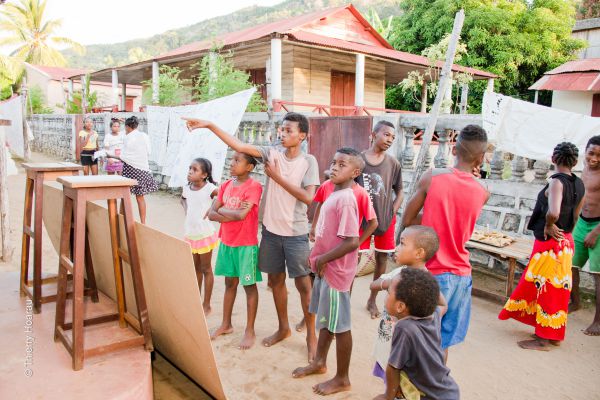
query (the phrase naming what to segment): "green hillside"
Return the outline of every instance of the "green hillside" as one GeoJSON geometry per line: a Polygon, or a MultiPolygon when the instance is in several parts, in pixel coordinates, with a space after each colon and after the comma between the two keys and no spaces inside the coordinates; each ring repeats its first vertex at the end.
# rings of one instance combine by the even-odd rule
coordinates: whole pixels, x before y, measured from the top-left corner
{"type": "MultiPolygon", "coordinates": [[[[86,68],[96,70],[112,66],[127,64],[143,60],[189,43],[210,38],[223,33],[239,30],[252,26],[327,8],[348,4],[348,1],[334,0],[288,0],[271,7],[265,7],[251,6],[226,15],[213,18],[188,26],[158,34],[148,38],[127,41],[120,43],[90,45],[86,47],[86,53],[83,57],[69,50],[63,52],[67,60],[69,67],[86,68]]],[[[375,9],[382,18],[392,15],[397,15],[399,11],[397,6],[398,0],[360,0],[352,2],[365,16],[370,7],[375,9]]]]}

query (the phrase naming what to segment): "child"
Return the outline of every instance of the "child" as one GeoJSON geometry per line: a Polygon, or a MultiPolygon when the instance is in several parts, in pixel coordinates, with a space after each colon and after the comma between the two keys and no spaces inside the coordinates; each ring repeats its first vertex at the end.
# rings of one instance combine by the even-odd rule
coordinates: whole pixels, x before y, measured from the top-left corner
{"type": "Polygon", "coordinates": [[[459,400],[459,387],[449,374],[449,369],[445,366],[443,353],[440,344],[440,321],[446,310],[446,306],[436,307],[440,294],[439,286],[435,278],[427,271],[411,268],[406,268],[391,281],[386,307],[387,312],[398,320],[394,327],[391,350],[386,370],[386,393],[375,398],[392,400],[399,397],[409,400],[419,399],[424,395],[426,399],[439,400],[459,400]]]}
{"type": "Polygon", "coordinates": [[[468,125],[460,132],[455,146],[452,151],[455,156],[455,167],[429,170],[423,174],[417,185],[416,192],[407,204],[402,217],[402,225],[407,226],[419,223],[421,208],[423,211],[422,224],[433,228],[440,238],[440,248],[433,258],[427,262],[426,266],[439,282],[440,288],[448,304],[448,310],[442,321],[442,348],[447,351],[449,347],[464,341],[468,329],[470,316],[472,278],[468,252],[465,247],[466,242],[470,239],[477,219],[490,194],[482,182],[473,176],[478,170],[482,162],[487,146],[487,134],[480,126],[468,125]]]}
{"type": "Polygon", "coordinates": [[[83,122],[85,127],[79,133],[81,148],[80,158],[83,169],[84,175],[90,175],[90,169],[92,175],[98,175],[98,160],[93,158],[94,153],[98,150],[98,133],[92,129],[93,125],[92,118],[86,117],[83,122]]]}
{"type": "Polygon", "coordinates": [[[327,395],[351,389],[349,377],[349,368],[352,346],[350,304],[350,288],[356,271],[359,230],[357,202],[352,189],[353,179],[359,175],[363,162],[358,151],[348,148],[342,148],[337,151],[331,166],[331,180],[335,186],[335,190],[323,204],[316,230],[316,240],[310,256],[311,269],[317,276],[314,283],[309,311],[316,316],[316,327],[319,331],[317,351],[315,359],[307,366],[294,370],[293,377],[298,378],[313,374],[323,374],[327,371],[326,361],[329,348],[335,335],[336,341],[337,372],[333,378],[325,382],[313,386],[313,391],[320,395],[327,395]]]}
{"type": "Polygon", "coordinates": [[[212,165],[209,160],[202,158],[196,158],[190,165],[187,177],[189,184],[183,187],[182,202],[186,213],[185,226],[185,241],[190,244],[193,256],[199,288],[201,289],[204,280],[204,298],[203,305],[205,316],[211,312],[210,302],[213,288],[214,279],[211,266],[212,250],[218,245],[218,237],[213,224],[205,219],[214,198],[217,194],[218,190],[212,177],[212,165]]]}
{"type": "MultiPolygon", "coordinates": [[[[400,162],[386,153],[395,140],[395,130],[394,125],[386,121],[381,121],[376,124],[372,133],[372,143],[370,148],[362,153],[366,165],[362,173],[363,185],[370,195],[378,222],[378,226],[374,233],[374,240],[376,264],[373,280],[377,280],[386,270],[388,254],[395,252],[395,236],[396,214],[402,203],[403,195],[402,189],[403,185],[400,162]]],[[[372,290],[368,299],[366,307],[373,319],[378,318],[380,314],[376,304],[377,291],[372,290]]],[[[371,243],[370,236],[360,245],[360,251],[369,251],[371,243]]]]}
{"type": "MultiPolygon", "coordinates": [[[[360,236],[358,241],[361,243],[372,235],[378,224],[374,209],[369,196],[365,189],[354,181],[352,188],[357,201],[359,224],[361,228],[359,231],[360,236]]],[[[315,230],[319,216],[321,207],[324,202],[335,189],[335,185],[328,178],[318,189],[313,200],[316,205],[309,235],[309,241],[315,242],[315,230]]],[[[304,329],[305,325],[304,317],[296,326],[296,330],[300,332],[304,329]]],[[[315,279],[311,274],[311,280],[315,279]]]]}
{"type": "MultiPolygon", "coordinates": [[[[391,280],[400,273],[406,267],[427,271],[425,263],[434,256],[439,247],[439,239],[436,233],[432,228],[420,225],[416,225],[408,228],[403,231],[400,238],[400,243],[396,249],[394,257],[396,263],[401,266],[382,276],[371,283],[370,288],[372,290],[380,291],[389,290],[391,280]]],[[[391,348],[392,330],[395,320],[384,310],[379,325],[373,353],[376,362],[373,371],[373,375],[381,378],[385,381],[385,369],[388,363],[391,348]]],[[[444,305],[445,301],[440,293],[439,305],[444,305]]]]}
{"type": "MultiPolygon", "coordinates": [[[[104,142],[104,149],[109,153],[120,156],[124,140],[124,136],[119,129],[121,125],[119,120],[113,117],[110,124],[111,131],[109,135],[105,135],[104,142]]],[[[108,175],[115,175],[113,174],[121,175],[122,173],[123,163],[117,159],[107,158],[105,169],[108,175]]]]}
{"type": "Polygon", "coordinates": [[[149,167],[148,157],[151,151],[150,142],[147,134],[137,130],[139,123],[137,117],[131,116],[125,120],[125,131],[126,133],[123,144],[123,148],[120,157],[110,153],[106,156],[123,161],[123,165],[122,176],[127,178],[136,179],[138,184],[130,188],[131,193],[136,196],[141,223],[145,225],[146,215],[146,205],[144,195],[158,190],[158,185],[153,177],[149,167]]]}
{"type": "Polygon", "coordinates": [[[282,147],[260,146],[244,143],[208,121],[186,118],[188,129],[206,128],[210,130],[234,150],[262,160],[265,164],[265,172],[267,176],[265,191],[261,204],[263,230],[259,251],[259,269],[268,274],[268,284],[272,291],[278,318],[278,328],[276,332],[262,341],[263,346],[269,347],[289,337],[291,333],[287,311],[286,269],[290,278],[294,279],[296,287],[300,295],[302,309],[307,325],[306,341],[309,362],[314,358],[317,342],[313,319],[308,311],[311,293],[311,284],[307,259],[310,251],[308,237],[309,229],[307,210],[315,194],[315,188],[319,183],[318,165],[314,156],[302,152],[302,144],[308,135],[309,125],[306,117],[297,113],[288,113],[284,116],[280,130],[282,147]]]}
{"type": "Polygon", "coordinates": [[[241,283],[246,293],[247,305],[247,323],[244,336],[238,348],[243,350],[251,348],[255,341],[255,334],[254,325],[256,317],[258,304],[258,291],[255,283],[263,280],[258,267],[258,207],[262,192],[261,184],[250,178],[249,174],[254,168],[257,162],[254,158],[244,153],[236,152],[233,156],[230,168],[232,178],[224,183],[219,189],[217,200],[213,204],[208,214],[209,220],[221,222],[219,234],[221,241],[218,252],[214,275],[225,277],[225,287],[222,325],[211,334],[211,339],[215,340],[218,336],[233,332],[231,317],[238,284],[241,283]]]}

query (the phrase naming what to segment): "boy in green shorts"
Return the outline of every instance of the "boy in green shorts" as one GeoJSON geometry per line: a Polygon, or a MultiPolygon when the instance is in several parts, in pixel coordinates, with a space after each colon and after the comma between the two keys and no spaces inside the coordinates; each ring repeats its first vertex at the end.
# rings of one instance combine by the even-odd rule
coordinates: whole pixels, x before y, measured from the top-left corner
{"type": "Polygon", "coordinates": [[[595,284],[596,309],[593,323],[583,332],[587,335],[594,336],[600,336],[600,245],[597,240],[600,233],[600,134],[589,139],[586,147],[584,169],[581,177],[585,187],[585,195],[580,215],[573,232],[573,236],[575,244],[575,253],[573,259],[573,282],[569,312],[573,312],[580,308],[579,281],[580,281],[579,272],[589,259],[589,270],[583,269],[593,275],[595,284]]]}
{"type": "Polygon", "coordinates": [[[225,288],[223,310],[223,317],[221,325],[210,334],[212,340],[221,335],[232,333],[233,329],[231,321],[233,307],[236,296],[238,284],[242,284],[246,293],[247,301],[247,323],[244,336],[238,347],[243,350],[251,348],[255,341],[255,334],[254,325],[256,317],[258,304],[258,291],[255,283],[263,280],[258,267],[258,207],[262,192],[262,185],[248,176],[253,169],[257,161],[252,157],[243,153],[236,152],[233,156],[230,168],[232,178],[220,186],[217,199],[213,204],[208,214],[208,219],[222,223],[218,234],[221,241],[219,248],[215,268],[215,276],[225,276],[225,288]]]}

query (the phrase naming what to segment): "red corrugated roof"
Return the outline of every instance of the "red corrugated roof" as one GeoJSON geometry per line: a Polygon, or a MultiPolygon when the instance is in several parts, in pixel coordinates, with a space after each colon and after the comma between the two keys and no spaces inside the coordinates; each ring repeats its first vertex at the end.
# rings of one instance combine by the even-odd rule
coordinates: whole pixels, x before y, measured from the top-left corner
{"type": "Polygon", "coordinates": [[[34,68],[48,75],[53,80],[59,81],[63,79],[67,79],[70,77],[78,75],[83,75],[91,72],[90,70],[74,68],[55,67],[29,64],[34,68]]]}
{"type": "MultiPolygon", "coordinates": [[[[229,46],[239,43],[251,41],[277,34],[286,35],[290,38],[297,41],[377,56],[393,60],[421,66],[429,66],[429,62],[426,57],[396,50],[378,34],[352,5],[339,7],[311,13],[257,26],[243,30],[229,33],[219,36],[213,40],[192,43],[159,55],[156,60],[163,60],[182,55],[205,51],[211,48],[213,41],[225,46],[229,46]],[[345,10],[350,11],[357,19],[374,37],[379,45],[370,45],[316,34],[302,29],[306,25],[337,13],[345,10]]],[[[479,77],[494,78],[498,76],[491,73],[477,69],[454,65],[453,71],[469,72],[479,77]]]]}
{"type": "MultiPolygon", "coordinates": [[[[328,37],[302,31],[298,31],[290,34],[298,41],[313,44],[358,52],[416,65],[425,66],[429,66],[429,61],[426,57],[406,52],[366,45],[328,37]]],[[[462,66],[454,64],[452,70],[460,72],[467,72],[482,77],[493,78],[497,76],[488,72],[472,68],[462,66]]],[[[440,62],[437,64],[441,67],[444,63],[440,62]]]]}
{"type": "Polygon", "coordinates": [[[555,75],[545,75],[528,89],[533,90],[547,90],[570,91],[600,91],[600,72],[574,72],[572,73],[566,73],[555,75]]]}
{"type": "Polygon", "coordinates": [[[316,21],[340,11],[353,6],[347,6],[332,8],[273,22],[259,25],[242,30],[228,33],[218,36],[213,40],[208,40],[196,42],[189,44],[159,55],[158,60],[169,57],[209,49],[214,41],[224,46],[242,42],[252,41],[276,33],[284,34],[294,29],[311,22],[316,21]]]}
{"type": "Polygon", "coordinates": [[[545,75],[553,75],[574,72],[579,72],[600,71],[600,58],[591,58],[589,59],[584,59],[569,61],[554,69],[545,73],[545,75]]]}

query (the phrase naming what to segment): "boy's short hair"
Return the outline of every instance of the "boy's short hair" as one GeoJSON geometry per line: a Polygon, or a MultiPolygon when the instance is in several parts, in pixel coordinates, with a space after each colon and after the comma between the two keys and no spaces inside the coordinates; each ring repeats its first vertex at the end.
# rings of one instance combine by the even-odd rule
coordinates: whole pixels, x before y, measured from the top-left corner
{"type": "Polygon", "coordinates": [[[293,122],[297,122],[299,127],[300,132],[308,134],[309,132],[309,123],[307,117],[299,113],[293,112],[289,112],[284,115],[282,122],[287,121],[293,122]]]}
{"type": "Polygon", "coordinates": [[[385,126],[390,127],[393,129],[395,129],[395,127],[391,122],[383,120],[377,122],[373,129],[374,134],[375,133],[378,133],[381,128],[385,126]]]}
{"type": "Polygon", "coordinates": [[[461,159],[467,162],[472,162],[486,151],[488,139],[486,131],[480,126],[471,124],[464,127],[458,135],[456,146],[455,146],[457,154],[461,159]]]}
{"type": "Polygon", "coordinates": [[[135,116],[129,116],[125,121],[125,126],[127,126],[131,128],[131,129],[135,129],[138,127],[139,123],[138,118],[135,116]]]}
{"type": "Polygon", "coordinates": [[[352,158],[355,164],[359,169],[361,173],[365,166],[365,163],[362,157],[360,152],[353,148],[347,147],[342,147],[344,148],[340,148],[335,152],[338,153],[348,155],[352,158]]]}
{"type": "Polygon", "coordinates": [[[435,230],[429,226],[419,225],[408,226],[407,229],[415,233],[415,243],[417,247],[424,249],[425,253],[425,261],[430,260],[435,254],[439,248],[439,238],[435,230]]]}
{"type": "Polygon", "coordinates": [[[400,280],[396,286],[395,295],[396,300],[403,302],[408,307],[410,315],[420,318],[427,317],[433,314],[437,305],[440,292],[439,285],[437,281],[430,272],[412,268],[404,268],[400,274],[400,280]]]}
{"type": "Polygon", "coordinates": [[[600,135],[596,135],[596,136],[591,137],[588,141],[586,145],[586,150],[592,145],[596,145],[600,146],[600,135]]]}

